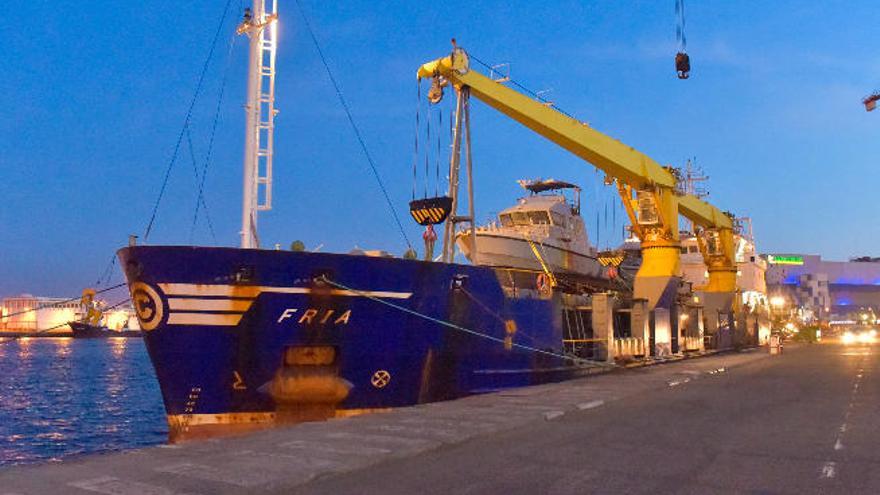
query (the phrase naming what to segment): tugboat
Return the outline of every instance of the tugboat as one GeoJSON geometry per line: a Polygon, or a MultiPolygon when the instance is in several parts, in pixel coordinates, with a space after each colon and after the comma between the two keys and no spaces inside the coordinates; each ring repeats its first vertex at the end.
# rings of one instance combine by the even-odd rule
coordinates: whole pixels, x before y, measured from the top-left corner
{"type": "Polygon", "coordinates": [[[67,324],[72,330],[74,338],[82,339],[99,338],[110,338],[137,337],[141,336],[141,331],[129,329],[116,330],[112,330],[105,326],[101,325],[94,325],[80,321],[72,321],[67,324]]]}
{"type": "Polygon", "coordinates": [[[96,290],[88,288],[83,291],[81,299],[81,320],[68,322],[68,326],[71,328],[74,338],[81,339],[85,339],[119,337],[139,337],[142,333],[137,330],[128,329],[128,323],[126,322],[123,328],[118,330],[113,330],[101,324],[104,314],[95,298],[96,290]]]}

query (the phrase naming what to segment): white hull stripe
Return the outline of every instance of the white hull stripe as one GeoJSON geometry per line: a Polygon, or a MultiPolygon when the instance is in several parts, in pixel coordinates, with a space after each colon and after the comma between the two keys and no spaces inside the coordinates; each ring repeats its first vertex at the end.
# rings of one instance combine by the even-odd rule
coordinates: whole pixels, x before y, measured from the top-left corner
{"type": "Polygon", "coordinates": [[[168,302],[171,312],[180,311],[237,312],[242,313],[248,310],[252,304],[253,300],[227,299],[210,299],[188,298],[169,298],[168,302]]]}
{"type": "Polygon", "coordinates": [[[263,293],[306,294],[315,294],[352,297],[372,297],[392,299],[407,299],[413,296],[411,292],[380,291],[331,289],[317,289],[302,287],[245,286],[221,284],[198,284],[160,283],[159,286],[168,296],[206,297],[223,296],[233,298],[245,298],[252,299],[263,293]]]}
{"type": "Polygon", "coordinates": [[[369,297],[395,299],[407,299],[412,296],[412,292],[372,291],[359,291],[330,288],[283,287],[263,286],[245,286],[221,284],[197,284],[162,283],[157,284],[168,297],[168,325],[213,326],[234,326],[238,325],[244,313],[248,311],[260,293],[305,294],[352,297],[369,297]]]}
{"type": "Polygon", "coordinates": [[[172,325],[218,326],[236,326],[242,318],[242,314],[221,314],[173,312],[169,314],[167,324],[172,325]]]}

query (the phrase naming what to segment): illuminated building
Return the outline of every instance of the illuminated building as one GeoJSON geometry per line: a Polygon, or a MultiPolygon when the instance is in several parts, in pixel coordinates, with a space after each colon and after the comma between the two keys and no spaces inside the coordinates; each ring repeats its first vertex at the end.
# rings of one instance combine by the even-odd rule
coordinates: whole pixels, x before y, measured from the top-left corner
{"type": "Polygon", "coordinates": [[[784,297],[795,305],[823,320],[846,319],[851,313],[871,309],[875,312],[880,312],[880,258],[856,258],[849,261],[831,261],[823,260],[820,255],[811,255],[786,253],[763,255],[769,264],[766,276],[770,293],[779,297],[784,297]]]}

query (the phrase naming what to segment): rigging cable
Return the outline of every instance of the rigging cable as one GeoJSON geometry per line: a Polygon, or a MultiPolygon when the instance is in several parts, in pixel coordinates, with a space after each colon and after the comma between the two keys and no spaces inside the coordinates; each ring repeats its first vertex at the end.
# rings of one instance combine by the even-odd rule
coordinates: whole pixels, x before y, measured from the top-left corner
{"type": "Polygon", "coordinates": [[[223,27],[225,23],[231,2],[231,0],[227,0],[221,17],[211,43],[210,49],[202,68],[197,83],[196,88],[185,116],[184,123],[178,136],[171,159],[166,169],[161,187],[157,198],[153,207],[149,222],[145,230],[144,241],[148,239],[153,227],[161,201],[164,195],[174,165],[176,161],[183,138],[192,117],[193,110],[198,99],[206,74],[215,51],[216,45],[223,27]]]}
{"type": "Polygon", "coordinates": [[[103,272],[94,285],[99,286],[106,281],[109,282],[112,275],[112,270],[115,265],[116,261],[116,256],[114,253],[111,258],[103,272]]]}
{"type": "Polygon", "coordinates": [[[314,31],[313,30],[300,1],[296,0],[296,4],[304,21],[307,30],[312,40],[330,80],[334,87],[339,100],[345,112],[363,152],[370,166],[374,176],[384,196],[386,201],[400,232],[409,248],[412,249],[412,245],[403,227],[396,209],[389,195],[379,174],[376,166],[367,148],[364,140],[354,120],[353,116],[337,82],[321,49],[314,31]]]}
{"type": "Polygon", "coordinates": [[[192,241],[198,217],[200,205],[204,205],[208,224],[215,243],[217,243],[217,239],[204,198],[204,187],[207,173],[213,154],[213,147],[215,140],[216,132],[220,118],[222,103],[224,98],[226,85],[231,67],[231,55],[238,36],[234,35],[229,38],[226,60],[226,66],[222,77],[209,140],[208,148],[202,169],[197,201],[190,232],[190,240],[192,241]]]}
{"type": "MultiPolygon", "coordinates": [[[[201,204],[204,208],[206,221],[215,244],[217,243],[217,239],[212,222],[210,217],[209,210],[202,193],[201,183],[197,197],[197,205],[190,232],[190,240],[192,241],[195,225],[199,210],[198,206],[201,204]]],[[[193,170],[195,180],[199,183],[199,172],[193,145],[190,126],[187,126],[186,134],[193,170]]]]}

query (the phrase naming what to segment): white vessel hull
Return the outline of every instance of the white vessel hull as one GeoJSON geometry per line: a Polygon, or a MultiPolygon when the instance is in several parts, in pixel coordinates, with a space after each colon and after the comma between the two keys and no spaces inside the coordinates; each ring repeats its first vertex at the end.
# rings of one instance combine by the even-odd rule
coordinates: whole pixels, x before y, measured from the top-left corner
{"type": "MultiPolygon", "coordinates": [[[[539,271],[543,269],[527,240],[521,237],[510,236],[500,232],[476,232],[476,258],[470,251],[470,234],[466,232],[459,234],[456,239],[458,247],[473,264],[483,266],[508,267],[539,271]]],[[[595,257],[583,254],[561,247],[536,242],[535,246],[550,271],[554,273],[566,273],[593,278],[606,278],[605,269],[595,257]]]]}

